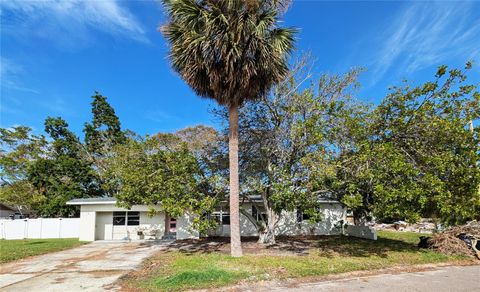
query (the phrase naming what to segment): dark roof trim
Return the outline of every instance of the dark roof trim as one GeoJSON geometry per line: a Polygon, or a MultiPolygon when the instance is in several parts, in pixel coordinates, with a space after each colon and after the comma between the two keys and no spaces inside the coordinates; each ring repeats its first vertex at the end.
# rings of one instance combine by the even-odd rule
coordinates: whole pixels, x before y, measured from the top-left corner
{"type": "Polygon", "coordinates": [[[97,197],[93,198],[87,198],[73,199],[65,203],[68,205],[87,205],[106,204],[115,204],[116,202],[116,198],[110,197],[97,197]]]}
{"type": "Polygon", "coordinates": [[[12,211],[19,211],[15,208],[10,206],[3,203],[0,203],[0,206],[2,206],[6,209],[8,209],[12,211]]]}

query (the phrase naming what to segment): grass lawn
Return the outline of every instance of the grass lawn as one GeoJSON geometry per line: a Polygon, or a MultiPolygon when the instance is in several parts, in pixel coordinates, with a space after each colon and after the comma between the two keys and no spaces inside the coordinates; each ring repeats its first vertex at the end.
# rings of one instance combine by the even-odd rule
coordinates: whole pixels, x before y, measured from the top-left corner
{"type": "Polygon", "coordinates": [[[259,249],[252,241],[249,249],[249,243],[243,243],[245,255],[241,258],[233,258],[228,255],[228,244],[212,247],[212,244],[199,244],[197,249],[186,249],[178,251],[178,247],[168,251],[160,252],[145,263],[144,268],[131,274],[124,279],[122,285],[128,290],[144,290],[148,291],[161,290],[173,291],[200,288],[210,288],[231,285],[243,281],[251,281],[306,277],[365,270],[379,269],[389,267],[446,262],[465,261],[466,258],[455,256],[447,256],[431,250],[421,250],[417,248],[419,234],[404,232],[395,232],[379,231],[378,241],[372,241],[340,236],[323,237],[309,240],[284,239],[284,244],[279,247],[259,249]]]}
{"type": "Polygon", "coordinates": [[[34,239],[12,240],[0,240],[0,263],[3,263],[20,259],[31,256],[43,254],[51,252],[58,251],[74,247],[79,246],[86,243],[78,240],[78,238],[64,238],[60,239],[34,239]]]}

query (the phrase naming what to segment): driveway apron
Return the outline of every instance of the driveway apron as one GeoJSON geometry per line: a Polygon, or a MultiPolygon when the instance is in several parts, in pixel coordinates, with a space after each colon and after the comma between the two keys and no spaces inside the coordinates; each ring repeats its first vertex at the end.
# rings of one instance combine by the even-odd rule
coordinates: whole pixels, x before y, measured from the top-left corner
{"type": "Polygon", "coordinates": [[[143,260],[164,246],[162,243],[156,244],[141,242],[136,243],[122,242],[95,242],[79,247],[58,252],[28,258],[10,263],[2,264],[0,268],[0,291],[83,291],[114,291],[118,288],[112,285],[118,278],[139,266],[143,260]]]}

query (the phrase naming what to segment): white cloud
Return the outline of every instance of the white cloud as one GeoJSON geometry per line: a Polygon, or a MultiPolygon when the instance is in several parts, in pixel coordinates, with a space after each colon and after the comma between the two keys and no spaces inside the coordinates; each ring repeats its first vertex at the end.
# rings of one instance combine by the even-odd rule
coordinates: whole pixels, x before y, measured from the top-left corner
{"type": "Polygon", "coordinates": [[[59,42],[65,45],[76,46],[86,42],[90,41],[90,29],[96,30],[116,36],[121,36],[130,38],[135,40],[147,42],[144,29],[134,16],[123,6],[118,1],[112,0],[10,0],[0,2],[3,31],[8,34],[19,37],[27,37],[34,36],[59,42]]]}
{"type": "MultiPolygon", "coordinates": [[[[0,88],[7,88],[19,91],[28,92],[37,94],[39,93],[37,90],[24,86],[20,80],[22,75],[25,71],[23,67],[19,64],[6,57],[0,56],[0,88]]],[[[16,99],[10,98],[12,102],[14,102],[17,106],[20,103],[16,99]]]]}
{"type": "Polygon", "coordinates": [[[19,73],[23,71],[23,67],[18,64],[17,64],[11,60],[2,56],[0,56],[0,76],[2,77],[6,75],[14,75],[19,73]]]}
{"type": "Polygon", "coordinates": [[[375,54],[371,66],[375,81],[381,78],[388,72],[397,72],[410,73],[434,65],[439,65],[454,60],[465,61],[479,57],[480,39],[480,17],[478,17],[478,3],[470,2],[409,2],[409,6],[395,17],[391,25],[386,28],[379,36],[381,41],[377,44],[379,49],[375,54]]]}

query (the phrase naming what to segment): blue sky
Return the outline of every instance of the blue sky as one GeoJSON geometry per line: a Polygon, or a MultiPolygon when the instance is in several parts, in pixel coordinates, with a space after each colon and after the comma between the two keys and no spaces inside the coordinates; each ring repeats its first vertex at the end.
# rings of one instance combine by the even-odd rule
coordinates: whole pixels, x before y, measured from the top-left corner
{"type": "MultiPolygon", "coordinates": [[[[61,116],[69,122],[71,129],[81,136],[83,123],[90,120],[90,97],[96,89],[108,97],[120,118],[123,127],[145,135],[163,131],[172,131],[196,124],[216,125],[209,112],[212,103],[196,96],[171,69],[166,58],[168,47],[156,28],[166,20],[159,1],[102,1],[82,0],[48,1],[0,1],[1,17],[1,91],[0,126],[28,125],[38,133],[43,133],[43,121],[48,116],[61,116]]],[[[299,27],[297,52],[310,51],[316,59],[316,72],[343,73],[354,67],[364,67],[368,70],[361,77],[362,87],[358,95],[362,100],[376,103],[385,95],[389,86],[398,84],[404,79],[420,82],[430,79],[439,65],[462,66],[469,58],[477,63],[469,81],[479,83],[480,76],[480,2],[444,1],[440,2],[374,1],[314,1],[296,0],[285,16],[283,25],[299,27]]]]}

